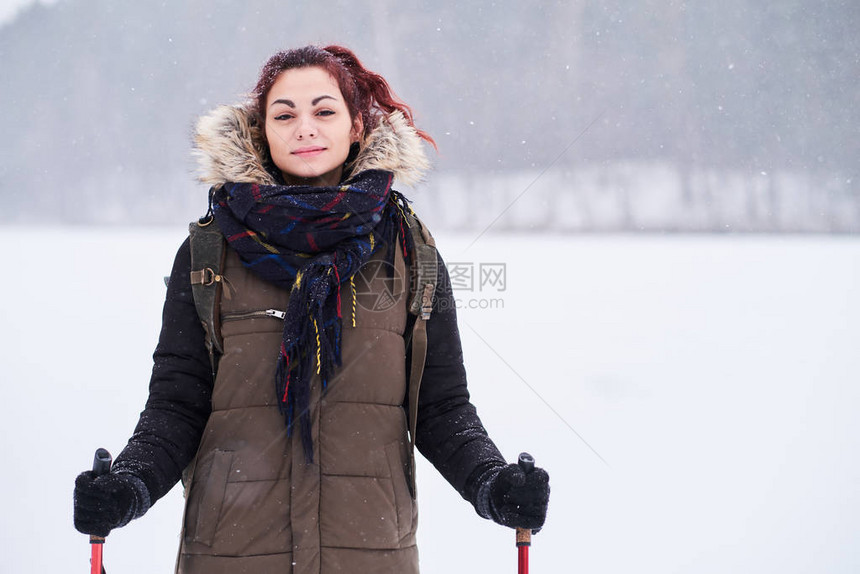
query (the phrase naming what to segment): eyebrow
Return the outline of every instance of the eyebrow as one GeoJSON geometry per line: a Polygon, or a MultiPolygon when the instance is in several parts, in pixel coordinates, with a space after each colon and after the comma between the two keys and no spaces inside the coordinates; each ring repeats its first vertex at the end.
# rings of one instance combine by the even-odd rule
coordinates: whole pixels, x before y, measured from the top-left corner
{"type": "MultiPolygon", "coordinates": [[[[292,108],[296,107],[295,103],[291,100],[287,99],[276,99],[270,106],[270,107],[276,104],[281,103],[286,105],[292,108]]],[[[314,106],[322,100],[326,99],[330,99],[335,100],[334,96],[326,95],[322,95],[317,97],[312,100],[311,105],[314,106]]]]}

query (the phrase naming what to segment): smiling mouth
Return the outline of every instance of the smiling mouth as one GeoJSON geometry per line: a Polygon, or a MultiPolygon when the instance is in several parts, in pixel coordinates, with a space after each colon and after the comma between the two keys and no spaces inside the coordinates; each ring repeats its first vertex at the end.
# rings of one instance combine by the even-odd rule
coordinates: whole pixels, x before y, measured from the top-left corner
{"type": "Polygon", "coordinates": [[[316,155],[326,150],[327,149],[323,147],[316,146],[310,147],[298,149],[291,152],[294,155],[305,157],[316,155]]]}

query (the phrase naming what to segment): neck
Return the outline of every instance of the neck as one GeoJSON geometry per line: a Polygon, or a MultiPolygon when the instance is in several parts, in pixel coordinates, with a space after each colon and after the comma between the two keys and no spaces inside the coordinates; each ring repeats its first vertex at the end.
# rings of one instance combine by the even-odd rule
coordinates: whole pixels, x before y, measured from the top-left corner
{"type": "Polygon", "coordinates": [[[327,173],[307,178],[299,177],[282,171],[281,174],[286,185],[292,186],[297,185],[319,187],[329,187],[338,185],[340,183],[344,168],[340,167],[327,173]]]}

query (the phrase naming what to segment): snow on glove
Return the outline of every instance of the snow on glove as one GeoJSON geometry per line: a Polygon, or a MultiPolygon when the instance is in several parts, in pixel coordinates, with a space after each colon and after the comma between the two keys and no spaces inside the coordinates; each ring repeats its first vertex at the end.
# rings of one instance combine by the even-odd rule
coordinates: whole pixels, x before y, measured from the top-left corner
{"type": "Polygon", "coordinates": [[[543,526],[546,515],[550,490],[548,473],[543,469],[535,467],[531,472],[527,473],[517,464],[511,464],[504,467],[497,473],[489,478],[480,488],[478,510],[480,514],[504,526],[530,529],[537,531],[543,526]]]}
{"type": "Polygon", "coordinates": [[[149,509],[150,503],[149,493],[143,481],[133,475],[113,473],[97,476],[91,471],[85,471],[78,476],[75,482],[74,499],[74,524],[76,529],[82,533],[105,537],[111,530],[125,525],[133,519],[143,515],[149,509]]]}

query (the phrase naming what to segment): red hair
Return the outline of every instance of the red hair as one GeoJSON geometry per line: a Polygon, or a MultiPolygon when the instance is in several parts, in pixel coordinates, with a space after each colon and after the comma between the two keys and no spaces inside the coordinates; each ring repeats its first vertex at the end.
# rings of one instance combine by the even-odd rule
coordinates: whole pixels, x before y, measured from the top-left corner
{"type": "MultiPolygon", "coordinates": [[[[327,71],[337,82],[353,121],[359,115],[364,125],[364,137],[378,125],[381,116],[397,111],[402,112],[410,126],[415,127],[412,110],[394,94],[386,80],[380,75],[365,68],[352,51],[342,46],[331,45],[326,47],[308,46],[279,52],[270,57],[263,67],[252,95],[255,99],[256,110],[264,123],[266,116],[266,101],[272,86],[282,72],[291,69],[311,67],[318,67],[327,71]]],[[[436,147],[435,141],[425,131],[415,128],[420,137],[436,147]]]]}

